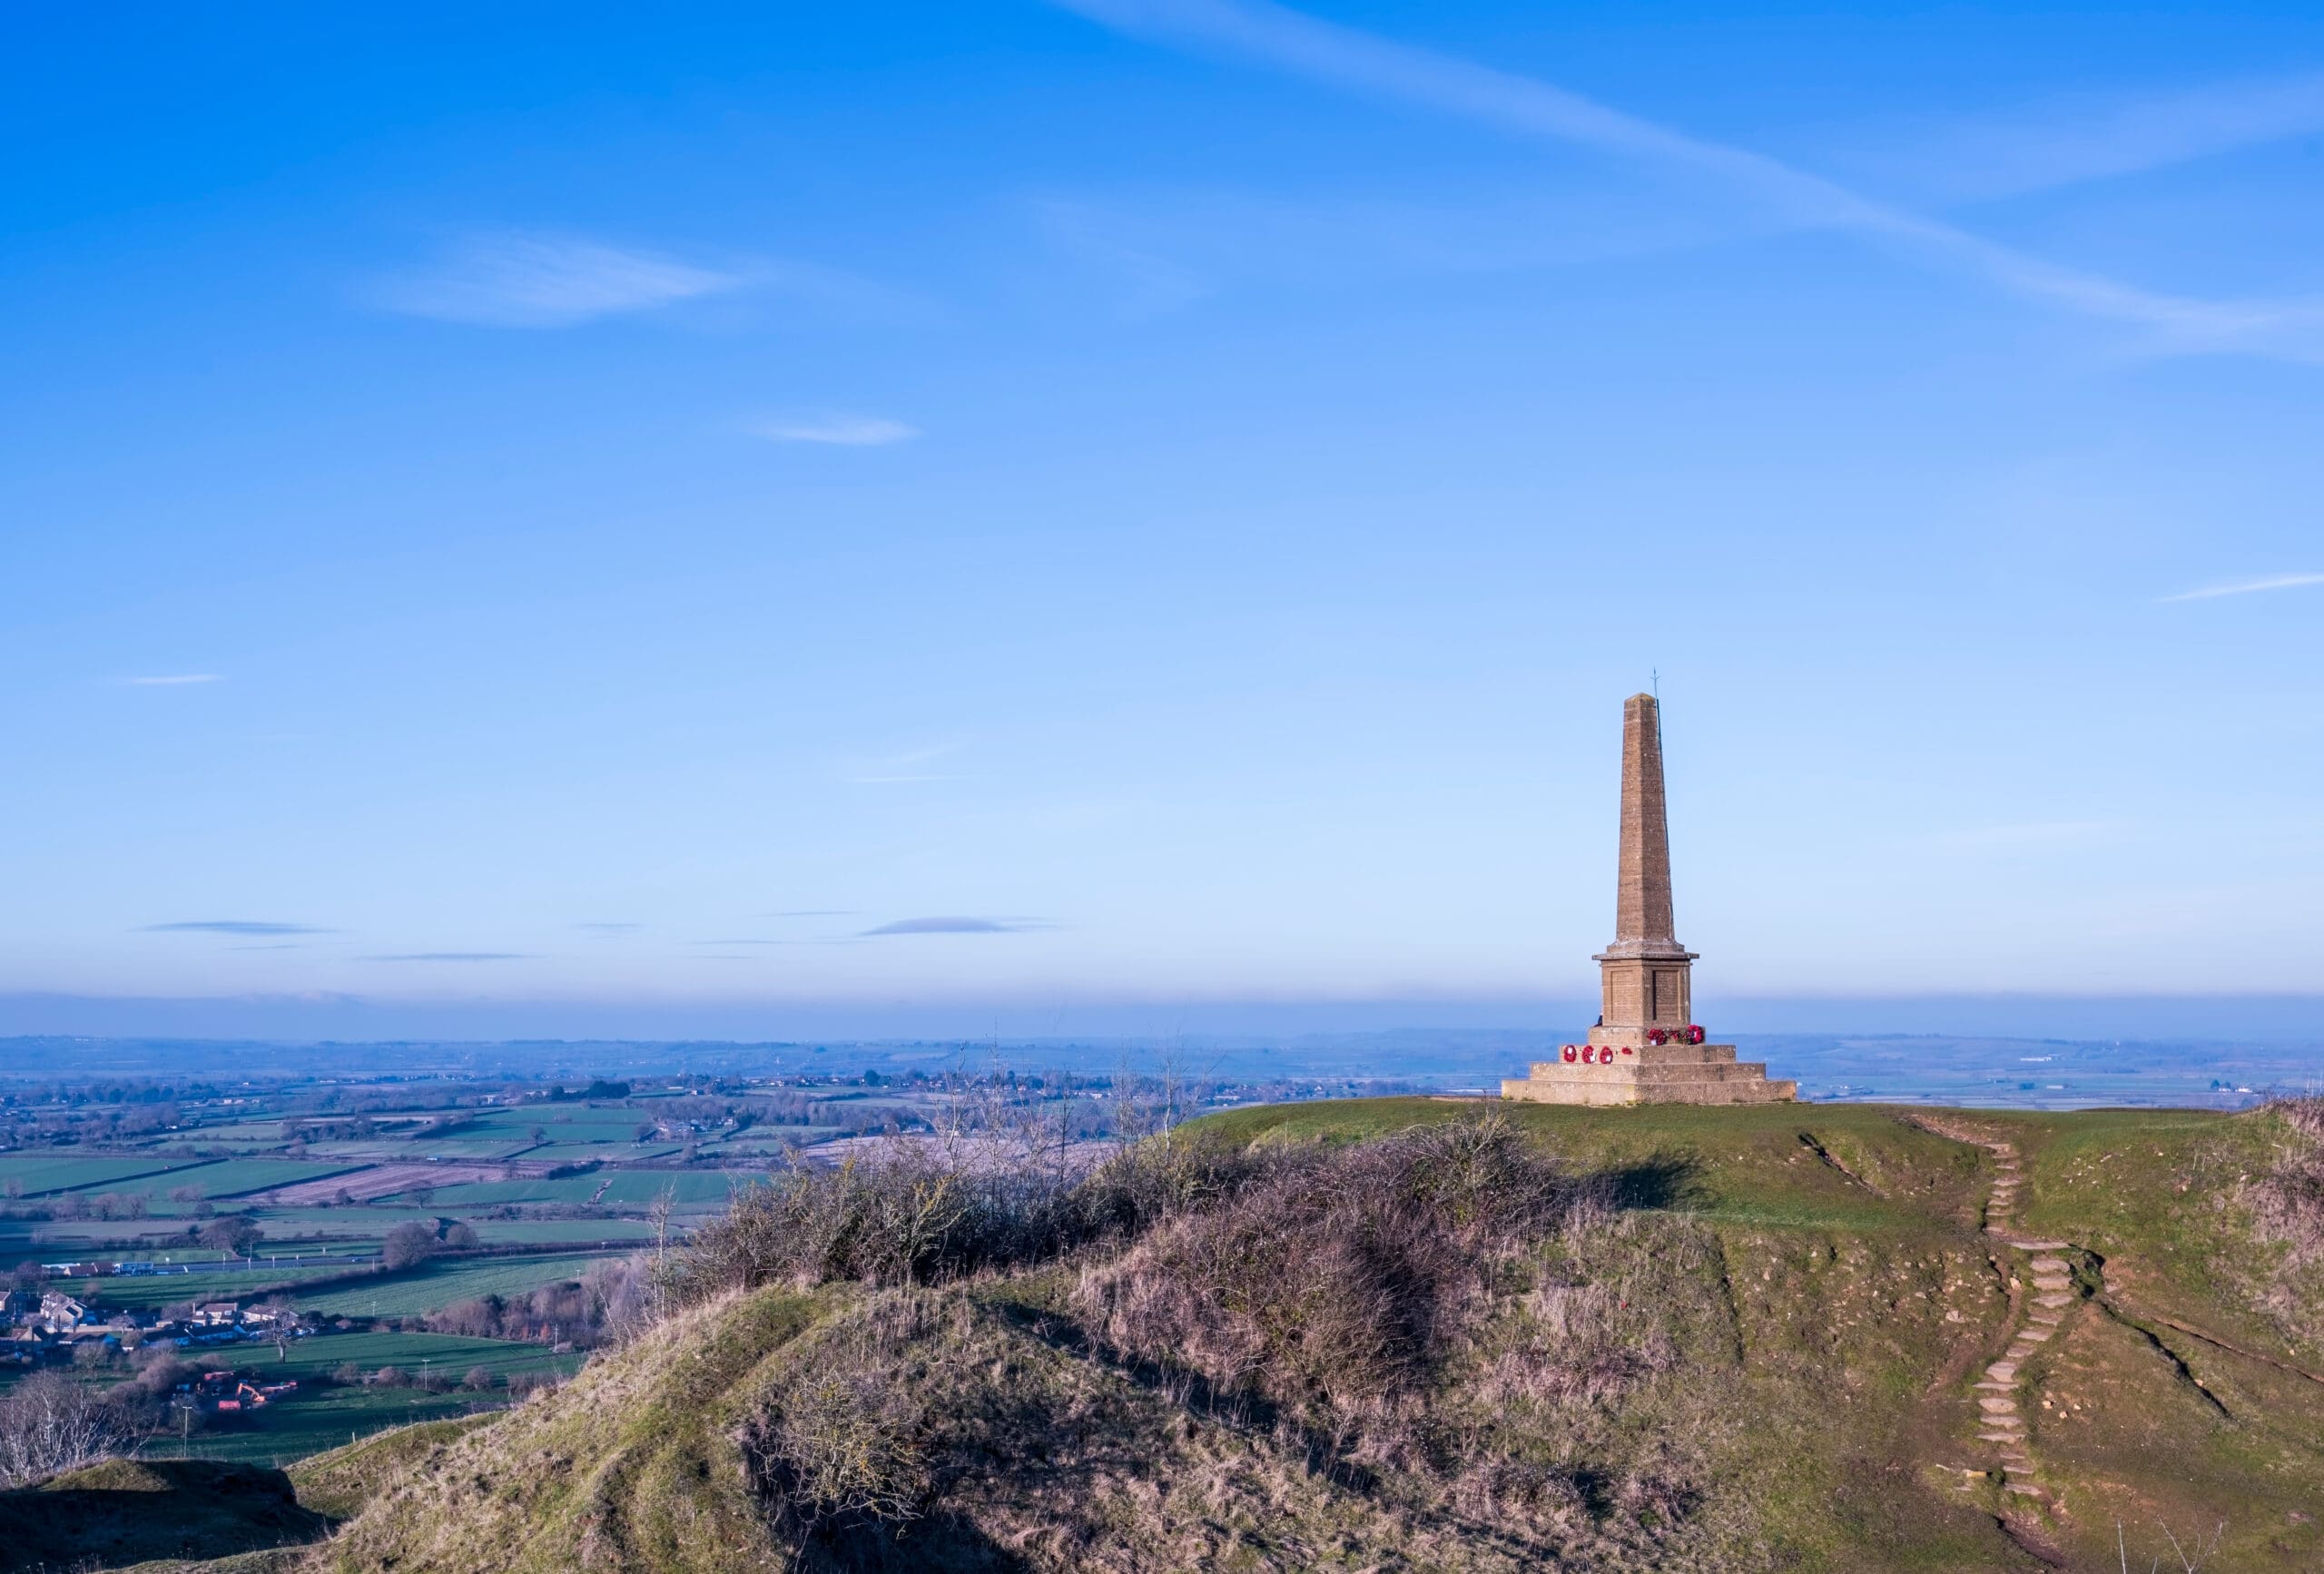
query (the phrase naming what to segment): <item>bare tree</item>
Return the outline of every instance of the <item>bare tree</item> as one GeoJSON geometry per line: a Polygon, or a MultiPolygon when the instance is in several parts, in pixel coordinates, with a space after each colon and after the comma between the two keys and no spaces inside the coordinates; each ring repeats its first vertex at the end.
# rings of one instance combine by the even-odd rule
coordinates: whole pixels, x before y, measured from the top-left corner
{"type": "Polygon", "coordinates": [[[0,1400],[0,1487],[20,1486],[116,1454],[133,1441],[133,1430],[118,1408],[56,1372],[43,1372],[25,1380],[0,1400]]]}

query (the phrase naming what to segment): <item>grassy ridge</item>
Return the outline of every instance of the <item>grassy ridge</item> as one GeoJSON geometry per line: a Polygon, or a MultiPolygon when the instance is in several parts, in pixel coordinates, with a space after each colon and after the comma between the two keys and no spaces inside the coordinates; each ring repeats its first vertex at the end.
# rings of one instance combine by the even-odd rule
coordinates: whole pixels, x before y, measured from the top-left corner
{"type": "MultiPolygon", "coordinates": [[[[1088,1320],[1091,1284],[1113,1283],[1122,1306],[1172,1288],[1138,1266],[1146,1244],[931,1290],[764,1289],[702,1305],[588,1365],[573,1384],[474,1431],[367,1444],[312,1467],[357,1478],[370,1504],[307,1565],[345,1570],[686,1570],[852,1567],[1071,1569],[1256,1569],[2021,1570],[2114,1566],[2118,1520],[2135,1564],[2224,1522],[2217,1569],[2324,1567],[2324,1385],[2293,1368],[2324,1369],[2273,1321],[2258,1291],[2278,1252],[2253,1238],[2245,1186],[2290,1134],[2278,1117],[2128,1110],[2035,1115],[1824,1106],[1590,1110],[1518,1106],[1502,1112],[1600,1199],[1480,1273],[1429,1388],[1350,1454],[1296,1416],[1241,1409],[1158,1356],[1098,1344],[1088,1320]],[[2073,1242],[2078,1302],[2021,1377],[2032,1441],[2058,1496],[2044,1509],[2004,1500],[1978,1433],[1978,1375],[2024,1323],[2024,1259],[1978,1232],[1994,1161],[1965,1135],[2006,1136],[2024,1157],[2025,1230],[2073,1242]],[[814,1420],[804,1397],[832,1386],[862,1401],[826,1418],[834,1441],[879,1455],[880,1435],[841,1424],[849,1414],[886,1416],[927,1446],[928,1512],[896,1538],[786,1520],[763,1441],[814,1420]]],[[[1239,1110],[1206,1118],[1198,1130],[1236,1145],[1355,1143],[1471,1113],[1449,1101],[1385,1099],[1239,1110]]],[[[1187,1255],[1226,1294],[1244,1294],[1231,1257],[1187,1255]]]]}

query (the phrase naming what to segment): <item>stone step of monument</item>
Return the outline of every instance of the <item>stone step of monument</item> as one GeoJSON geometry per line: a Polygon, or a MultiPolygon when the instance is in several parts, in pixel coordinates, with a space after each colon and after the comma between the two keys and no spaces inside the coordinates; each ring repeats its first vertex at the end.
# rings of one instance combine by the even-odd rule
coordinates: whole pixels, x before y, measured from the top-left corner
{"type": "Polygon", "coordinates": [[[2003,1442],[2013,1441],[2011,1433],[1982,1432],[1978,1434],[1979,1441],[1993,1442],[2003,1442]]]}
{"type": "Polygon", "coordinates": [[[2075,1298],[2070,1294],[2046,1294],[2039,1295],[2035,1298],[2035,1306],[2047,1310],[2054,1310],[2071,1305],[2075,1298]]]}
{"type": "Polygon", "coordinates": [[[1761,1078],[1646,1085],[1640,1085],[1640,1102],[1660,1103],[1748,1104],[1796,1101],[1797,1094],[1797,1081],[1761,1078]]]}
{"type": "Polygon", "coordinates": [[[1628,1055],[1615,1051],[1605,1058],[1564,1060],[1562,1057],[1529,1063],[1529,1074],[1536,1076],[1565,1071],[1588,1073],[1610,1067],[1617,1069],[1665,1068],[1689,1074],[1709,1074],[1738,1065],[1732,1048],[1723,1048],[1719,1053],[1710,1053],[1706,1047],[1670,1047],[1640,1048],[1628,1055]]]}
{"type": "Polygon", "coordinates": [[[1973,1385],[1974,1390],[2004,1393],[2010,1393],[2014,1392],[2016,1385],[2009,1380],[1988,1378],[1973,1385]]]}
{"type": "Polygon", "coordinates": [[[1571,1080],[1632,1079],[1648,1083],[1688,1081],[1757,1080],[1765,1077],[1765,1063],[1720,1062],[1672,1064],[1643,1061],[1617,1061],[1610,1065],[1547,1062],[1533,1065],[1529,1080],[1571,1080]]]}
{"type": "Polygon", "coordinates": [[[1652,1058],[1679,1063],[1704,1064],[1732,1061],[1737,1058],[1738,1047],[1731,1044],[1668,1042],[1660,1045],[1652,1044],[1637,1029],[1593,1030],[1587,1042],[1601,1050],[1613,1048],[1620,1059],[1652,1058]],[[1619,1056],[1620,1050],[1626,1048],[1631,1053],[1619,1056]]]}
{"type": "Polygon", "coordinates": [[[2034,1272],[2038,1274],[2047,1273],[2066,1274],[2071,1271],[2071,1264],[2062,1258],[2052,1255],[2044,1254],[2034,1257],[2030,1265],[2034,1272]]]}
{"type": "Polygon", "coordinates": [[[1992,1362],[1985,1370],[1988,1376],[1997,1379],[2006,1380],[2014,1378],[2017,1370],[2017,1362],[2007,1359],[1992,1362]]]}
{"type": "Polygon", "coordinates": [[[1977,1400],[1980,1409],[1989,1414],[2014,1412],[2015,1408],[2014,1401],[2009,1398],[1995,1396],[1986,1396],[1977,1400]]]}
{"type": "Polygon", "coordinates": [[[2070,1249],[2070,1243],[2048,1240],[2010,1239],[2004,1243],[2017,1250],[2034,1253],[2047,1253],[2070,1249]]]}

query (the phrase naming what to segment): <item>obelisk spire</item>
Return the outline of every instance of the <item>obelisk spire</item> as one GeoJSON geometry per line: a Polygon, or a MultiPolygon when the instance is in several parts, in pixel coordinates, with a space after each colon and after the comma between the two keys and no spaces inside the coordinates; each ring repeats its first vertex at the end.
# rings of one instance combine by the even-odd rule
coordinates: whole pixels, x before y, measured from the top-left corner
{"type": "Polygon", "coordinates": [[[1616,936],[1611,950],[1635,955],[1683,950],[1675,939],[1668,830],[1658,700],[1649,694],[1637,694],[1625,702],[1616,936]]]}

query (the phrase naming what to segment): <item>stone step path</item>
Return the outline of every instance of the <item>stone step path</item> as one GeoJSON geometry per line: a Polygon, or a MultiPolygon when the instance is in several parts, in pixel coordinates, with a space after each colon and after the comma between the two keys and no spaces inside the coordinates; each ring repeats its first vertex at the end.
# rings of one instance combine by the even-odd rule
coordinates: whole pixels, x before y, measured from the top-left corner
{"type": "Polygon", "coordinates": [[[2018,1396],[2023,1364],[2053,1336],[2080,1301],[2073,1288],[2072,1262],[2057,1254],[2073,1250],[2069,1242],[2025,1238],[2015,1229],[2014,1219],[2024,1183],[2015,1146],[2006,1139],[1967,1135],[1964,1138],[1984,1147],[1996,1158],[1995,1178],[1984,1205],[1984,1234],[1999,1246],[2026,1256],[2032,1294],[2017,1300],[2004,1354],[1989,1363],[1972,1390],[1977,1396],[1980,1442],[1994,1445],[2003,1491],[2007,1499],[2047,1506],[2055,1502],[2033,1454],[2018,1396]]]}

